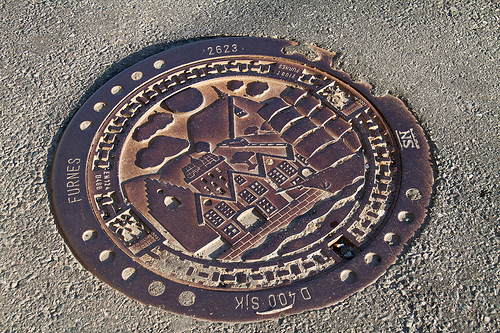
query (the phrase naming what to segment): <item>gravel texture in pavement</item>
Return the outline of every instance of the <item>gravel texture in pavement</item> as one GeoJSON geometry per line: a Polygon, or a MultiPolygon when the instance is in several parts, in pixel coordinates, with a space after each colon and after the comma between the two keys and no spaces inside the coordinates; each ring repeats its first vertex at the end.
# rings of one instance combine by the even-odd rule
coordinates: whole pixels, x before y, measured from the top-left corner
{"type": "Polygon", "coordinates": [[[0,158],[0,332],[367,332],[371,331],[404,332],[495,332],[500,330],[499,272],[500,250],[500,124],[500,41],[500,4],[496,1],[243,1],[148,0],[78,1],[0,0],[0,118],[2,124],[0,158]],[[400,259],[377,282],[334,306],[274,320],[248,324],[211,323],[168,313],[139,303],[110,288],[84,269],[73,256],[59,234],[51,211],[48,193],[48,176],[55,148],[67,123],[87,98],[109,79],[131,65],[155,53],[205,37],[248,36],[283,38],[317,46],[338,53],[334,66],[348,73],[356,80],[372,83],[375,96],[390,93],[402,99],[417,117],[433,142],[433,151],[437,166],[434,200],[426,223],[400,259]]]}

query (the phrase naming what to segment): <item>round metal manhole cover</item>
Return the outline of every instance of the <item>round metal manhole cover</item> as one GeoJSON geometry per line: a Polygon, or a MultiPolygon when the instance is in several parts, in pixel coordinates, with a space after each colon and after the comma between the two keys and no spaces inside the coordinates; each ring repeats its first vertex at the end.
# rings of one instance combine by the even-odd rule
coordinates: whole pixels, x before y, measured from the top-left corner
{"type": "Polygon", "coordinates": [[[202,41],[160,53],[124,71],[97,91],[73,117],[58,146],[51,173],[51,198],[59,229],[77,258],[92,272],[108,284],[137,300],[178,313],[216,321],[254,321],[331,305],[372,283],[393,263],[424,220],[432,191],[433,175],[429,146],[423,131],[401,101],[391,96],[372,97],[367,85],[356,84],[345,74],[331,69],[332,54],[313,47],[312,58],[293,52],[293,42],[258,38],[225,38],[202,41]]]}

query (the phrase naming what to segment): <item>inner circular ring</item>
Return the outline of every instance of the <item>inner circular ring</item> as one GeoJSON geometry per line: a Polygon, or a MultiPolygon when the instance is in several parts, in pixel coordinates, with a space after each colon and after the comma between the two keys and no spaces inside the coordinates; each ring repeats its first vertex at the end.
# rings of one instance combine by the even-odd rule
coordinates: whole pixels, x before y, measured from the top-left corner
{"type": "MultiPolygon", "coordinates": [[[[215,288],[262,288],[302,279],[355,256],[377,225],[382,225],[390,202],[376,204],[366,199],[366,191],[389,198],[395,188],[393,151],[390,138],[375,110],[359,97],[352,94],[339,82],[324,77],[323,87],[311,89],[306,83],[301,85],[263,75],[243,75],[239,73],[227,78],[197,80],[165,98],[152,99],[147,90],[131,98],[132,102],[113,112],[97,134],[94,145],[96,149],[90,174],[103,184],[88,189],[99,214],[98,218],[106,231],[140,263],[164,276],[186,283],[215,288]],[[121,134],[117,159],[118,175],[99,167],[105,140],[116,140],[121,134]],[[109,125],[120,125],[120,117],[131,111],[134,103],[145,109],[144,96],[150,97],[150,106],[120,131],[109,125]],[[354,120],[359,118],[366,123],[365,129],[359,129],[354,120]],[[375,176],[387,176],[382,186],[375,176]]],[[[297,66],[297,74],[304,76],[315,77],[297,66]]]]}

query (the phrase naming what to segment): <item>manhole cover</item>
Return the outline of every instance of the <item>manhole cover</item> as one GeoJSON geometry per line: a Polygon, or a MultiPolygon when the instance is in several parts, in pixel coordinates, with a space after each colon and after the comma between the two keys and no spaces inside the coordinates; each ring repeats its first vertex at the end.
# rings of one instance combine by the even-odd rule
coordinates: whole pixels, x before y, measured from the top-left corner
{"type": "Polygon", "coordinates": [[[400,100],[390,96],[379,98],[371,96],[367,86],[353,83],[347,75],[330,68],[333,54],[313,47],[307,56],[295,52],[292,41],[252,38],[223,38],[203,41],[163,52],[127,69],[98,90],[73,117],[59,144],[51,172],[51,198],[59,229],[76,256],[88,269],[108,284],[137,300],[175,312],[217,321],[253,321],[320,308],[334,303],[374,282],[396,259],[425,218],[430,199],[433,177],[429,148],[424,132],[400,100]]]}

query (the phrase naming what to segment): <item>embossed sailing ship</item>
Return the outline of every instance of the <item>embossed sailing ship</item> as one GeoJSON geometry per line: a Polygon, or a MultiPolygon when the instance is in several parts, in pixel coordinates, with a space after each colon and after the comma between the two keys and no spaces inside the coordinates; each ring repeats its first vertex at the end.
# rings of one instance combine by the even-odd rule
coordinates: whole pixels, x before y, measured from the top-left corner
{"type": "MultiPolygon", "coordinates": [[[[186,142],[170,139],[170,148],[178,143],[180,152],[189,140],[191,148],[166,164],[158,174],[139,178],[124,185],[125,191],[135,191],[139,181],[144,188],[142,197],[147,197],[147,210],[152,218],[162,225],[169,236],[170,244],[181,251],[191,253],[203,258],[223,261],[260,260],[291,252],[302,247],[301,241],[293,237],[311,225],[320,221],[335,208],[335,203],[353,196],[363,183],[364,165],[363,156],[358,152],[361,144],[350,124],[338,116],[336,112],[302,89],[287,86],[278,96],[262,101],[257,98],[269,89],[266,83],[254,82],[247,84],[245,96],[238,92],[244,83],[236,80],[228,82],[225,93],[216,87],[211,87],[217,94],[217,100],[190,117],[187,123],[189,138],[186,142]],[[184,177],[179,177],[181,169],[184,177]]],[[[136,164],[149,165],[143,155],[136,164]]]]}

